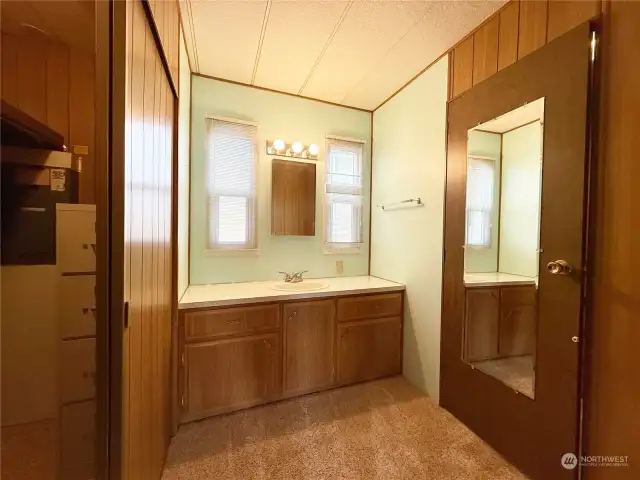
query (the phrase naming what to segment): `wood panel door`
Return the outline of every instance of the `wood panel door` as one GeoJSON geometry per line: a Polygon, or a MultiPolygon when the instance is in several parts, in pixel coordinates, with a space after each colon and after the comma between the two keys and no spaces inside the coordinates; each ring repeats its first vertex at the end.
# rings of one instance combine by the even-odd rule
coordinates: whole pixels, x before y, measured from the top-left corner
{"type": "Polygon", "coordinates": [[[525,473],[534,479],[575,478],[576,470],[562,468],[561,457],[566,453],[578,453],[579,418],[580,338],[584,276],[584,225],[586,199],[585,176],[587,153],[589,78],[591,67],[589,45],[591,30],[587,22],[470,89],[449,104],[449,114],[445,218],[445,247],[441,365],[441,404],[525,473]],[[465,309],[464,260],[467,157],[467,138],[469,129],[540,98],[544,98],[544,124],[539,264],[537,346],[535,370],[535,399],[521,394],[497,379],[482,372],[463,360],[462,345],[465,309]],[[565,260],[574,268],[569,275],[554,275],[546,271],[547,263],[561,259],[565,260]]]}
{"type": "Polygon", "coordinates": [[[185,356],[184,390],[186,412],[184,419],[191,420],[264,403],[277,397],[280,393],[280,333],[270,333],[268,334],[185,345],[185,356]]]}
{"type": "Polygon", "coordinates": [[[470,362],[492,359],[498,356],[499,321],[500,309],[500,288],[467,288],[465,292],[466,299],[465,304],[465,359],[470,362]]]}
{"type": "Polygon", "coordinates": [[[284,371],[283,390],[286,397],[318,390],[329,387],[334,384],[335,300],[320,300],[285,304],[283,308],[284,328],[284,371]]]}
{"type": "Polygon", "coordinates": [[[396,374],[400,372],[401,366],[401,318],[393,317],[340,323],[338,327],[337,356],[337,384],[348,384],[396,374]]]}
{"type": "Polygon", "coordinates": [[[175,167],[174,140],[176,93],[172,87],[148,8],[143,1],[114,3],[112,121],[114,132],[112,140],[114,175],[112,195],[122,195],[111,213],[114,232],[122,232],[122,243],[113,248],[111,264],[120,263],[124,277],[120,283],[115,279],[114,296],[119,295],[129,305],[125,310],[125,326],[122,339],[122,364],[121,445],[116,444],[122,479],[160,479],[169,441],[171,404],[170,388],[171,316],[175,299],[172,294],[172,251],[174,242],[172,224],[174,176],[175,167]]]}

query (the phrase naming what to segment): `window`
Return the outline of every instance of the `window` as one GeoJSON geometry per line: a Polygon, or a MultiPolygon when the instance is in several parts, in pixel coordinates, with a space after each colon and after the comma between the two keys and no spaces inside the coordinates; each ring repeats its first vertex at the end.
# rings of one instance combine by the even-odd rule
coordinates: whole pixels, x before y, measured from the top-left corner
{"type": "Polygon", "coordinates": [[[491,222],[493,209],[495,164],[493,160],[469,157],[468,161],[466,205],[467,219],[466,226],[466,246],[489,248],[491,244],[491,222]]]}
{"type": "Polygon", "coordinates": [[[253,125],[214,118],[207,118],[207,143],[208,167],[207,172],[209,249],[218,250],[256,249],[256,177],[257,151],[256,147],[257,127],[253,125]]]}
{"type": "Polygon", "coordinates": [[[363,202],[362,157],[362,143],[335,139],[329,139],[325,195],[325,242],[330,249],[348,248],[358,248],[362,242],[362,206],[363,202]]]}

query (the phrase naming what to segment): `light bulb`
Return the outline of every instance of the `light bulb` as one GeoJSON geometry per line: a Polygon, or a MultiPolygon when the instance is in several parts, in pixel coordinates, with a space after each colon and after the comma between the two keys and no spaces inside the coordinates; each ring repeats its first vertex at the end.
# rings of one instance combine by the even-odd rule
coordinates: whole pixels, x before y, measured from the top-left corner
{"type": "Polygon", "coordinates": [[[273,148],[277,151],[279,152],[283,150],[285,146],[285,142],[284,141],[280,139],[276,139],[273,143],[273,148]]]}
{"type": "Polygon", "coordinates": [[[299,142],[294,142],[292,145],[292,149],[294,153],[298,154],[302,152],[303,148],[302,144],[299,142]]]}
{"type": "Polygon", "coordinates": [[[314,156],[318,155],[319,151],[319,148],[317,144],[311,144],[308,149],[310,154],[313,156],[314,156]]]}

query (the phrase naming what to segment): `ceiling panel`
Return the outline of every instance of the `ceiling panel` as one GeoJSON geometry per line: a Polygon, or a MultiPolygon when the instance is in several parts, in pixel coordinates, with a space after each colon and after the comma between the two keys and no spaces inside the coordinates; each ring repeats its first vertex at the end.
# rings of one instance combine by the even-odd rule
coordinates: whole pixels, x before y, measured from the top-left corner
{"type": "Polygon", "coordinates": [[[343,13],[348,6],[348,2],[325,0],[323,1],[274,1],[271,6],[269,19],[263,43],[256,76],[254,83],[261,86],[291,93],[298,93],[312,67],[321,53],[343,13]]]}
{"type": "Polygon", "coordinates": [[[367,109],[374,109],[395,92],[470,32],[480,23],[500,8],[508,0],[492,1],[457,2],[431,2],[421,21],[374,65],[355,85],[345,97],[341,99],[341,103],[367,109]]]}
{"type": "Polygon", "coordinates": [[[334,102],[341,102],[358,81],[378,62],[380,58],[402,38],[421,17],[427,8],[428,2],[416,1],[369,1],[364,0],[354,2],[333,39],[302,92],[303,95],[320,98],[334,102]]]}
{"type": "Polygon", "coordinates": [[[256,58],[267,2],[255,0],[217,0],[213,1],[191,0],[192,17],[198,63],[200,73],[250,84],[256,58]]]}
{"type": "Polygon", "coordinates": [[[504,133],[544,118],[544,98],[540,98],[530,103],[524,105],[514,110],[475,127],[475,129],[485,131],[496,133],[504,133]]]}

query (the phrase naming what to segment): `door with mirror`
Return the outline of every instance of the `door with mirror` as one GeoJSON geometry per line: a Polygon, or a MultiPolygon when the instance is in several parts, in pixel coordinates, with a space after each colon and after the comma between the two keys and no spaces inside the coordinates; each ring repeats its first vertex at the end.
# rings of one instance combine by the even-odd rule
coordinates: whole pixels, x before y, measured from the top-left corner
{"type": "Polygon", "coordinates": [[[449,103],[445,215],[441,376],[440,403],[532,479],[574,478],[578,471],[561,463],[565,455],[579,455],[581,323],[585,289],[584,278],[589,138],[588,104],[592,63],[589,45],[593,35],[589,24],[584,24],[479,84],[449,103]]]}

